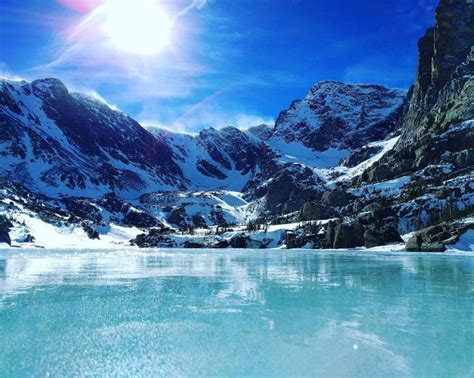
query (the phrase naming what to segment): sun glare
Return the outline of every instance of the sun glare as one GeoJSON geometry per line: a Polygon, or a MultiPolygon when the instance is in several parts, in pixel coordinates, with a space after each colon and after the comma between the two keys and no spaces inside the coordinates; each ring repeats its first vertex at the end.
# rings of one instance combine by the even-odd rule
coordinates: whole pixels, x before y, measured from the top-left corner
{"type": "Polygon", "coordinates": [[[163,10],[153,0],[109,0],[100,8],[104,15],[104,20],[103,29],[115,47],[128,53],[142,55],[154,55],[163,49],[169,42],[171,28],[172,22],[163,10]]]}

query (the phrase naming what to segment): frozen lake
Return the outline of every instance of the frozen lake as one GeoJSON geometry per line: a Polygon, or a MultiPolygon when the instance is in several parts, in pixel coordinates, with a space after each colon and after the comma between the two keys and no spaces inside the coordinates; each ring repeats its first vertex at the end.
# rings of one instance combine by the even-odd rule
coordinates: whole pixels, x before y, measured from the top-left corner
{"type": "Polygon", "coordinates": [[[325,376],[473,376],[474,369],[474,257],[463,255],[262,250],[207,250],[140,251],[130,249],[109,251],[0,250],[0,370],[4,376],[138,375],[185,376],[292,376],[296,375],[325,376]]]}

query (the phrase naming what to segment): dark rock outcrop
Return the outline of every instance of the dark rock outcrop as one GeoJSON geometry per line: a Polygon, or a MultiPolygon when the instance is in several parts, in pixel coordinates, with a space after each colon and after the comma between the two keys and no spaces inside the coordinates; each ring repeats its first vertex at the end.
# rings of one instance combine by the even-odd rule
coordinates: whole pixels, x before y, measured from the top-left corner
{"type": "Polygon", "coordinates": [[[454,244],[458,241],[460,236],[468,230],[474,229],[474,223],[467,224],[454,222],[455,223],[447,223],[445,222],[440,224],[417,231],[409,240],[406,245],[406,250],[413,252],[444,252],[446,249],[446,245],[454,244]]]}
{"type": "Polygon", "coordinates": [[[373,228],[365,230],[363,236],[364,242],[364,246],[368,248],[379,246],[398,243],[403,243],[403,240],[397,230],[392,226],[388,225],[381,228],[373,228]]]}
{"type": "Polygon", "coordinates": [[[100,239],[100,236],[97,230],[94,229],[92,225],[84,222],[84,223],[81,224],[82,228],[86,233],[87,234],[89,239],[96,240],[100,239]]]}
{"type": "Polygon", "coordinates": [[[131,240],[130,243],[131,245],[135,245],[141,248],[146,248],[167,247],[172,248],[177,246],[175,242],[165,233],[165,234],[160,233],[155,231],[151,232],[147,234],[139,234],[136,238],[131,240]]]}
{"type": "Polygon", "coordinates": [[[342,223],[338,223],[334,230],[334,240],[333,249],[352,248],[364,246],[363,229],[358,223],[348,223],[350,224],[342,223]]]}
{"type": "Polygon", "coordinates": [[[322,203],[327,205],[339,207],[348,205],[357,198],[353,195],[341,189],[335,189],[333,190],[329,190],[323,193],[321,200],[322,203]]]}
{"type": "Polygon", "coordinates": [[[11,239],[9,233],[13,225],[9,219],[2,215],[0,215],[0,243],[5,243],[9,245],[11,245],[11,239]]]}
{"type": "Polygon", "coordinates": [[[265,245],[261,242],[256,240],[251,239],[251,237],[247,235],[243,234],[237,234],[229,241],[229,245],[233,248],[248,248],[257,249],[265,247],[263,246],[265,245]]]}
{"type": "Polygon", "coordinates": [[[352,220],[341,220],[328,222],[325,233],[325,243],[324,247],[338,249],[345,248],[366,247],[370,248],[372,247],[404,242],[401,237],[396,228],[389,224],[383,224],[381,221],[376,227],[375,223],[364,224],[357,218],[352,220]]]}
{"type": "Polygon", "coordinates": [[[193,240],[188,240],[183,243],[183,248],[190,249],[195,249],[204,248],[204,245],[200,243],[192,241],[193,240]]]}
{"type": "Polygon", "coordinates": [[[330,206],[322,204],[317,201],[309,201],[304,204],[300,211],[299,217],[301,221],[320,220],[332,218],[337,216],[338,214],[336,210],[330,206]]]}
{"type": "Polygon", "coordinates": [[[433,164],[442,164],[446,151],[454,153],[455,169],[462,169],[472,167],[471,150],[474,143],[474,133],[470,124],[474,118],[474,3],[469,0],[441,0],[436,12],[436,23],[434,28],[430,28],[419,42],[419,56],[416,82],[409,94],[409,99],[399,123],[402,134],[395,148],[370,168],[360,177],[359,182],[368,181],[379,181],[412,173],[433,164]]]}
{"type": "Polygon", "coordinates": [[[8,231],[4,229],[0,229],[0,243],[5,243],[9,245],[11,245],[11,239],[8,231]]]}
{"type": "Polygon", "coordinates": [[[345,158],[339,163],[341,166],[345,166],[350,168],[356,166],[372,157],[382,151],[382,147],[378,146],[368,146],[366,145],[352,152],[349,156],[345,158]]]}
{"type": "Polygon", "coordinates": [[[129,210],[123,219],[123,224],[129,226],[133,226],[138,228],[147,229],[154,227],[162,227],[163,225],[158,219],[144,212],[133,210],[129,210]]]}

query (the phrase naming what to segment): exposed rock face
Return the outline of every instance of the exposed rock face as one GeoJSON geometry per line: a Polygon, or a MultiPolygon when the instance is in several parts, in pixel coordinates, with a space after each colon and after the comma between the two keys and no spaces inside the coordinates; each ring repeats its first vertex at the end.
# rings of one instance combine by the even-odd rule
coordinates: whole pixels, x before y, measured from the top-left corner
{"type": "Polygon", "coordinates": [[[297,142],[315,151],[324,151],[329,148],[346,149],[354,149],[362,146],[370,141],[381,140],[395,130],[397,122],[400,116],[405,95],[405,91],[393,90],[375,85],[354,85],[331,81],[325,81],[314,86],[303,100],[294,101],[288,109],[280,113],[275,125],[275,130],[272,139],[281,140],[286,143],[297,142]]]}
{"type": "Polygon", "coordinates": [[[299,217],[301,221],[320,220],[332,218],[337,216],[338,214],[336,210],[330,206],[324,205],[317,201],[309,201],[304,204],[300,211],[300,215],[299,217]]]}
{"type": "Polygon", "coordinates": [[[11,246],[11,239],[9,233],[13,225],[5,216],[1,215],[0,216],[0,243],[6,243],[11,246]]]}
{"type": "Polygon", "coordinates": [[[379,246],[398,243],[403,243],[403,240],[396,229],[393,226],[387,225],[380,228],[376,228],[368,229],[364,232],[363,236],[364,242],[364,246],[369,248],[379,246]]]}
{"type": "Polygon", "coordinates": [[[319,224],[316,222],[310,222],[312,223],[307,223],[300,227],[296,229],[291,231],[287,231],[284,235],[284,242],[285,246],[289,249],[298,248],[311,248],[315,249],[322,248],[328,248],[325,238],[325,230],[324,226],[319,224]]]}
{"type": "Polygon", "coordinates": [[[292,164],[288,163],[280,167],[271,167],[277,169],[273,176],[267,171],[263,172],[247,185],[246,190],[247,191],[246,198],[252,200],[264,198],[261,208],[264,214],[269,216],[285,214],[297,211],[309,200],[320,197],[320,194],[324,187],[323,181],[316,173],[307,167],[299,164],[292,164]]]}
{"type": "Polygon", "coordinates": [[[343,159],[340,163],[340,165],[345,166],[350,168],[354,167],[363,162],[369,159],[380,152],[383,149],[379,146],[364,146],[354,151],[347,157],[343,159]]]}
{"type": "Polygon", "coordinates": [[[273,127],[270,126],[265,124],[255,126],[248,129],[247,132],[255,136],[264,141],[267,141],[273,134],[273,127]]]}
{"type": "Polygon", "coordinates": [[[222,187],[230,190],[241,191],[248,181],[253,179],[256,173],[264,168],[273,157],[268,151],[268,147],[263,140],[264,134],[271,130],[267,126],[255,127],[255,133],[242,131],[234,127],[229,126],[221,129],[210,128],[203,130],[196,136],[176,133],[162,129],[150,128],[151,132],[166,143],[173,152],[173,158],[182,171],[189,189],[204,190],[212,190],[222,187]]]}
{"type": "Polygon", "coordinates": [[[207,228],[213,225],[225,226],[244,222],[244,216],[240,207],[248,204],[239,194],[222,191],[211,191],[207,192],[161,192],[145,194],[139,198],[139,202],[142,208],[153,214],[157,213],[171,225],[180,229],[191,228],[207,228]]]}
{"type": "Polygon", "coordinates": [[[123,114],[88,96],[69,93],[65,86],[59,80],[53,79],[38,80],[31,83],[0,80],[0,136],[2,163],[0,174],[21,182],[31,188],[52,195],[67,194],[97,196],[112,191],[124,194],[143,191],[149,186],[177,188],[184,186],[181,170],[172,159],[172,152],[168,146],[145,130],[135,121],[123,114]]]}
{"type": "Polygon", "coordinates": [[[469,0],[441,0],[436,12],[436,23],[434,28],[429,28],[424,36],[419,42],[419,53],[417,77],[407,110],[402,120],[403,129],[404,133],[400,141],[401,146],[421,138],[427,134],[438,134],[446,131],[451,126],[472,118],[474,107],[472,103],[473,89],[472,75],[474,71],[474,29],[473,25],[474,13],[474,4],[469,0]]]}
{"type": "Polygon", "coordinates": [[[332,221],[327,224],[325,235],[325,239],[326,247],[335,249],[344,248],[352,248],[365,246],[369,248],[377,246],[392,244],[402,243],[403,241],[395,227],[389,224],[384,224],[380,219],[378,224],[374,223],[366,224],[358,218],[350,221],[332,221]]]}
{"type": "Polygon", "coordinates": [[[150,215],[143,211],[137,211],[133,209],[130,209],[123,218],[122,223],[128,226],[134,226],[138,228],[147,229],[153,227],[159,227],[163,226],[162,222],[161,222],[156,218],[150,215]]]}
{"type": "Polygon", "coordinates": [[[474,117],[474,3],[469,0],[441,0],[436,12],[436,24],[434,28],[430,28],[419,42],[419,54],[417,79],[409,95],[409,100],[399,124],[402,131],[401,137],[394,149],[373,166],[361,177],[360,181],[377,181],[395,177],[422,169],[431,164],[443,164],[443,154],[447,151],[453,155],[457,170],[472,166],[472,151],[474,144],[474,134],[472,130],[474,117]]]}
{"type": "Polygon", "coordinates": [[[83,230],[87,233],[88,237],[93,240],[100,239],[100,236],[97,230],[94,229],[92,225],[89,224],[84,222],[82,225],[83,230]]]}
{"type": "Polygon", "coordinates": [[[355,199],[355,197],[349,193],[343,190],[339,189],[335,189],[333,190],[329,190],[325,192],[322,196],[321,201],[322,203],[327,205],[340,207],[341,206],[345,206],[355,199]]]}
{"type": "Polygon", "coordinates": [[[442,223],[419,231],[414,234],[407,243],[406,248],[408,251],[417,252],[444,252],[446,249],[446,245],[453,244],[457,242],[462,234],[470,229],[474,229],[474,223],[467,224],[463,223],[442,223]]]}
{"type": "Polygon", "coordinates": [[[150,232],[149,234],[140,234],[134,239],[130,241],[130,245],[135,245],[141,248],[169,247],[171,248],[176,247],[176,243],[170,238],[166,235],[162,235],[157,233],[150,232]]]}
{"type": "Polygon", "coordinates": [[[361,226],[357,223],[350,224],[342,223],[337,223],[334,229],[334,241],[332,247],[336,249],[345,248],[351,248],[360,247],[364,245],[363,230],[361,226]]]}
{"type": "MultiPolygon", "coordinates": [[[[405,100],[404,92],[373,85],[352,85],[326,81],[315,85],[303,100],[294,101],[278,118],[274,128],[262,124],[245,131],[232,127],[206,129],[194,136],[160,130],[150,133],[129,117],[87,96],[70,93],[60,81],[53,79],[39,80],[31,83],[0,80],[0,214],[36,214],[41,221],[71,229],[80,228],[89,238],[97,239],[112,225],[141,228],[146,232],[132,241],[141,247],[234,248],[260,248],[284,244],[289,248],[339,248],[368,247],[401,242],[400,235],[431,225],[439,225],[419,232],[408,244],[408,249],[441,250],[461,229],[457,221],[474,213],[474,32],[474,2],[470,0],[441,0],[436,13],[436,25],[420,40],[417,79],[405,100]],[[277,232],[267,239],[261,235],[253,239],[250,228],[236,227],[236,231],[221,231],[230,225],[291,223],[325,219],[321,224],[310,222],[288,229],[282,240],[277,232]],[[180,229],[179,233],[165,228],[164,223],[180,229]],[[196,228],[207,229],[196,236],[196,228]]],[[[32,242],[35,234],[9,216],[15,224],[0,227],[0,241],[32,242]],[[22,228],[23,232],[10,233],[11,226],[22,228]]]]}

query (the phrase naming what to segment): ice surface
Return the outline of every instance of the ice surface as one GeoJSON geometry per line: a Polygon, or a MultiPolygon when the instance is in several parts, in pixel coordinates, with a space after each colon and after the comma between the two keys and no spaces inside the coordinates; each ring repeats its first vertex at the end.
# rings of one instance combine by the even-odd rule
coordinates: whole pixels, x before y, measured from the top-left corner
{"type": "Polygon", "coordinates": [[[120,375],[175,376],[347,376],[355,377],[384,376],[469,376],[472,371],[472,346],[474,342],[474,329],[471,325],[474,260],[467,256],[388,253],[238,250],[110,251],[74,251],[62,250],[24,251],[0,252],[0,370],[4,376],[116,376],[120,375]]]}

